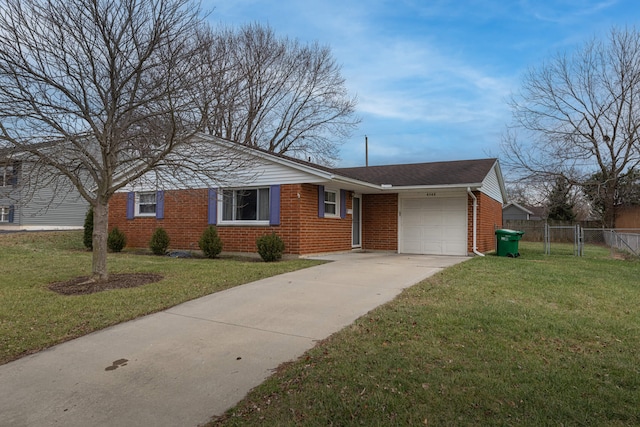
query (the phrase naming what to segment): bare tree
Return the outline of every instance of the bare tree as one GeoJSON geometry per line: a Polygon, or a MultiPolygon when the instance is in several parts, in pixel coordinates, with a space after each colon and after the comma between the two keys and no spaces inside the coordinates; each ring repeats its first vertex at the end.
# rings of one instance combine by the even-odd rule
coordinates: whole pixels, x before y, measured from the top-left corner
{"type": "Polygon", "coordinates": [[[330,164],[337,159],[337,145],[348,136],[359,122],[355,115],[356,100],[348,96],[344,79],[328,47],[323,47],[316,44],[304,45],[286,38],[278,38],[271,28],[255,24],[242,27],[239,31],[224,29],[217,33],[209,69],[211,79],[200,103],[202,113],[206,118],[206,128],[211,134],[249,146],[258,147],[273,152],[303,158],[312,157],[318,161],[330,164]]]}
{"type": "Polygon", "coordinates": [[[202,78],[201,69],[204,52],[209,52],[211,39],[201,17],[199,6],[188,0],[5,0],[0,11],[0,144],[18,153],[32,164],[31,185],[61,181],[60,188],[75,188],[94,209],[93,260],[92,279],[107,279],[106,246],[109,201],[114,193],[132,181],[149,175],[150,171],[162,170],[155,178],[191,183],[207,172],[212,175],[229,169],[229,158],[221,159],[208,149],[205,155],[194,135],[202,127],[201,112],[195,105],[196,89],[202,78]]]}
{"type": "Polygon", "coordinates": [[[520,93],[511,99],[515,125],[504,137],[503,148],[505,163],[513,169],[522,172],[525,178],[537,178],[553,182],[555,177],[564,177],[571,185],[584,186],[597,171],[602,180],[597,184],[606,188],[607,200],[603,200],[603,223],[608,226],[614,226],[616,209],[615,194],[622,176],[640,163],[640,34],[634,29],[613,29],[606,40],[592,40],[571,54],[560,54],[538,67],[530,70],[525,76],[520,93]]]}

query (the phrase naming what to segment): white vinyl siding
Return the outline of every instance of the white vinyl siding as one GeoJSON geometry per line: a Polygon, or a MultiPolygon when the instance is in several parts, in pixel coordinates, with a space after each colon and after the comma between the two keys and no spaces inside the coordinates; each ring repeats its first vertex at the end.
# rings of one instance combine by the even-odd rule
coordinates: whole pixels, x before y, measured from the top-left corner
{"type": "Polygon", "coordinates": [[[31,195],[27,196],[28,200],[23,204],[19,203],[23,196],[22,185],[28,185],[31,165],[24,161],[18,171],[18,185],[11,188],[10,201],[0,201],[3,206],[15,204],[13,225],[25,229],[39,230],[77,228],[82,228],[88,208],[88,203],[80,195],[76,188],[63,178],[43,188],[39,188],[31,195]]]}
{"type": "Polygon", "coordinates": [[[501,203],[505,202],[503,199],[502,193],[495,167],[489,171],[489,172],[485,178],[480,189],[481,192],[487,195],[493,199],[501,203]]]}

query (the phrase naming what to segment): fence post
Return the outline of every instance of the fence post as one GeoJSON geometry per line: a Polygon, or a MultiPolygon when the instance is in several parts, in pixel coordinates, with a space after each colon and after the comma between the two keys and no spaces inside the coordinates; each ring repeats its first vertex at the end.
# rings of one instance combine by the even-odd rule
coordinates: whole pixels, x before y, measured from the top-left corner
{"type": "Polygon", "coordinates": [[[550,255],[550,234],[549,225],[546,221],[544,227],[544,251],[545,255],[550,255]]]}

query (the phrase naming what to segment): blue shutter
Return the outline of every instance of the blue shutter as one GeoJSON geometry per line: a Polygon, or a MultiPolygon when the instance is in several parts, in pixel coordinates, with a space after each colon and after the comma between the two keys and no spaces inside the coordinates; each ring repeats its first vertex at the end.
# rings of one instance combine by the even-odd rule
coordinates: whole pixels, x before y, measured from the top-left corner
{"type": "Polygon", "coordinates": [[[343,219],[347,218],[346,217],[346,190],[341,189],[340,192],[340,217],[343,219]]]}
{"type": "Polygon", "coordinates": [[[135,193],[133,192],[128,192],[127,195],[126,216],[126,218],[130,220],[134,218],[135,206],[135,193]]]}
{"type": "Polygon", "coordinates": [[[15,222],[14,221],[14,212],[15,210],[14,205],[10,205],[12,206],[9,206],[8,218],[8,222],[11,223],[15,222]]]}
{"type": "Polygon", "coordinates": [[[280,225],[280,185],[272,185],[270,186],[270,190],[269,213],[269,225],[280,225]]]}
{"type": "Polygon", "coordinates": [[[164,191],[161,190],[156,192],[156,219],[164,219],[164,191]]]}
{"type": "Polygon", "coordinates": [[[208,193],[208,225],[217,225],[217,188],[209,188],[208,193]]]}
{"type": "Polygon", "coordinates": [[[318,217],[320,218],[324,218],[325,212],[324,200],[325,196],[324,186],[320,185],[318,187],[318,217]]]}

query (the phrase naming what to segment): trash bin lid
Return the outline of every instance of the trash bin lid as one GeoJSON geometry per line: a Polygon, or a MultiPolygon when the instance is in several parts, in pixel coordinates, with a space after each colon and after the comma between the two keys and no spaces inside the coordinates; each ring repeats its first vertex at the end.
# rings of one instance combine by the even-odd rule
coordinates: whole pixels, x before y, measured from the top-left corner
{"type": "Polygon", "coordinates": [[[495,231],[496,236],[497,235],[520,235],[520,236],[524,234],[524,231],[519,231],[508,229],[499,229],[495,231]]]}

